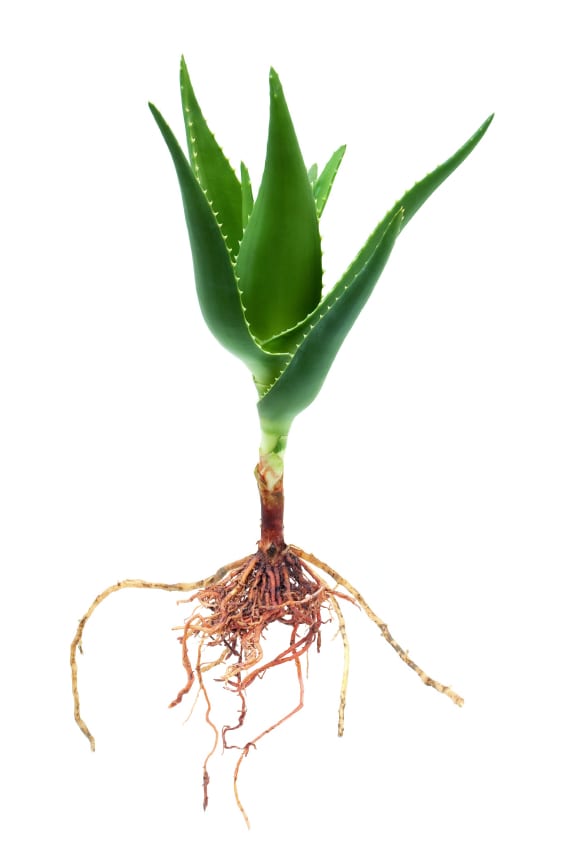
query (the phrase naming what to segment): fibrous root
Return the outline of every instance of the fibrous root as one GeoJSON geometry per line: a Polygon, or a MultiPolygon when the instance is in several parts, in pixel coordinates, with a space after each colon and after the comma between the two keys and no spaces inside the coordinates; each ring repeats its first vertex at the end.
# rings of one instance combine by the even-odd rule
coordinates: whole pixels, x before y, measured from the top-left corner
{"type": "Polygon", "coordinates": [[[129,580],[114,584],[98,596],[80,621],[71,646],[71,665],[75,720],[95,751],[95,740],[81,716],[77,675],[77,650],[82,651],[83,628],[99,604],[112,593],[125,588],[145,588],[194,593],[180,603],[191,603],[191,611],[181,628],[182,660],[187,680],[169,706],[176,706],[197,685],[206,702],[206,721],[214,731],[214,743],[203,764],[203,806],[207,807],[209,778],[208,763],[220,740],[223,749],[238,748],[240,752],[234,771],[234,791],[238,806],[249,827],[249,822],[238,793],[238,776],[242,762],[257,742],[300,710],[304,700],[303,659],[311,647],[321,650],[321,626],[332,618],[336,619],[343,644],[344,661],[339,703],[338,734],[343,735],[349,664],[349,644],[340,601],[345,600],[361,608],[404,662],[429,686],[448,697],[460,707],[464,700],[450,688],[433,679],[422,670],[392,636],[387,625],[372,610],[358,591],[336,571],[314,556],[293,545],[272,545],[259,547],[256,553],[221,568],[213,576],[197,582],[168,584],[129,580]],[[298,705],[243,746],[229,744],[228,734],[243,727],[247,711],[246,693],[252,683],[273,668],[288,663],[294,663],[299,691],[298,705]],[[212,718],[212,703],[203,677],[213,669],[220,670],[219,681],[240,700],[239,718],[236,724],[223,727],[220,734],[212,718]],[[286,646],[274,656],[265,657],[262,641],[268,627],[276,624],[288,627],[289,637],[286,646]],[[330,577],[334,585],[330,586],[325,577],[330,577]]]}

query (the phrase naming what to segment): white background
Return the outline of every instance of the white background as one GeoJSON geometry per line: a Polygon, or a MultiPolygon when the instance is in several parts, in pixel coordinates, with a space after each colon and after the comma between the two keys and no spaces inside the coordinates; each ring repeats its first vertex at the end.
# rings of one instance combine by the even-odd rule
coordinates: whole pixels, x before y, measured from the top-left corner
{"type": "MultiPolygon", "coordinates": [[[[564,536],[565,478],[564,69],[559,2],[357,2],[82,2],[6,3],[0,28],[2,93],[0,366],[2,715],[0,768],[5,772],[1,842],[15,848],[36,844],[97,846],[378,844],[389,846],[564,845],[564,536]],[[172,594],[132,591],[114,595],[89,622],[80,669],[84,715],[98,740],[95,756],[73,723],[67,650],[78,619],[101,588],[127,576],[163,581],[194,580],[253,549],[258,533],[258,506],[253,475],[258,439],[253,387],[244,368],[215,344],[198,312],[180,200],[171,161],[145,103],[151,98],[181,136],[177,71],[184,52],[204,113],[234,166],[244,157],[257,190],[263,164],[270,64],[279,71],[307,163],[324,161],[344,141],[348,151],[323,219],[326,280],[335,281],[385,210],[407,187],[455,150],[493,110],[496,120],[475,152],[411,223],[315,404],[293,425],[287,460],[287,537],[344,571],[429,673],[452,685],[467,698],[463,711],[419,683],[357,610],[347,609],[353,660],[345,737],[335,737],[342,650],[329,626],[320,656],[311,658],[305,709],[252,752],[242,768],[240,790],[253,824],[249,835],[232,799],[230,752],[212,761],[209,811],[201,813],[201,761],[211,741],[200,706],[185,726],[186,708],[166,709],[183,680],[173,626],[183,619],[172,594]]],[[[250,721],[266,725],[297,698],[292,673],[281,668],[250,692],[250,721]]]]}

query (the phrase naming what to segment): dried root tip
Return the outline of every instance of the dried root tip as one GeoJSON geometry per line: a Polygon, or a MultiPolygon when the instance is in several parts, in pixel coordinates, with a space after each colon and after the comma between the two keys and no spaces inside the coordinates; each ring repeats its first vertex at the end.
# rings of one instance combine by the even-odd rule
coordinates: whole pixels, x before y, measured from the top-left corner
{"type": "Polygon", "coordinates": [[[206,811],[208,804],[208,785],[210,781],[209,773],[205,767],[203,770],[203,811],[206,811]]]}
{"type": "Polygon", "coordinates": [[[380,627],[382,635],[393,648],[404,662],[416,673],[424,684],[433,688],[440,693],[445,695],[451,699],[456,705],[460,707],[464,705],[464,699],[450,688],[450,687],[440,683],[428,675],[415,663],[409,657],[408,651],[406,651],[395,641],[391,635],[387,625],[383,624],[380,627]]]}

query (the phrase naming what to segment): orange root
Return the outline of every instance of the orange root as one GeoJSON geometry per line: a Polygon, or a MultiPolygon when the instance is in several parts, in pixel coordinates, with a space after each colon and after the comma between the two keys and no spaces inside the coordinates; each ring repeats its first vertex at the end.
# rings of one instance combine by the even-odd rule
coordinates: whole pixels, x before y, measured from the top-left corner
{"type": "MultiPolygon", "coordinates": [[[[238,805],[245,819],[249,823],[238,795],[237,780],[241,762],[258,740],[289,718],[302,707],[304,687],[300,659],[314,644],[320,649],[321,627],[325,620],[324,610],[329,611],[336,597],[347,597],[331,589],[297,556],[289,548],[261,550],[242,561],[221,579],[200,589],[187,600],[195,605],[185,623],[181,638],[183,664],[187,675],[187,681],[169,706],[178,705],[197,682],[207,701],[206,721],[210,724],[210,702],[201,678],[205,669],[200,655],[204,645],[208,655],[215,650],[221,652],[220,658],[207,662],[206,669],[223,664],[224,670],[220,678],[227,689],[239,697],[241,706],[237,723],[222,728],[222,746],[224,750],[236,747],[242,750],[234,773],[234,789],[238,805]],[[246,689],[271,668],[294,661],[300,686],[300,703],[296,708],[242,747],[228,743],[227,735],[242,728],[247,713],[246,689]],[[261,640],[267,628],[277,623],[291,628],[290,644],[271,659],[265,659],[261,640]],[[190,642],[197,639],[198,649],[194,669],[190,657],[190,642]]],[[[205,760],[204,804],[208,804],[208,762],[212,751],[205,760]]]]}

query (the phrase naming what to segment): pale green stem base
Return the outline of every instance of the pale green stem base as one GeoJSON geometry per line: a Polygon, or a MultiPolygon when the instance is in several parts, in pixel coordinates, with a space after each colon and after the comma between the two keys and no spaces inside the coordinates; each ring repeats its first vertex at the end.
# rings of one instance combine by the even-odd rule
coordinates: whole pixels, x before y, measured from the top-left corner
{"type": "Polygon", "coordinates": [[[268,432],[262,429],[262,436],[260,445],[259,460],[259,470],[268,490],[272,491],[279,485],[282,480],[284,468],[284,457],[287,439],[287,434],[276,433],[268,432]]]}

